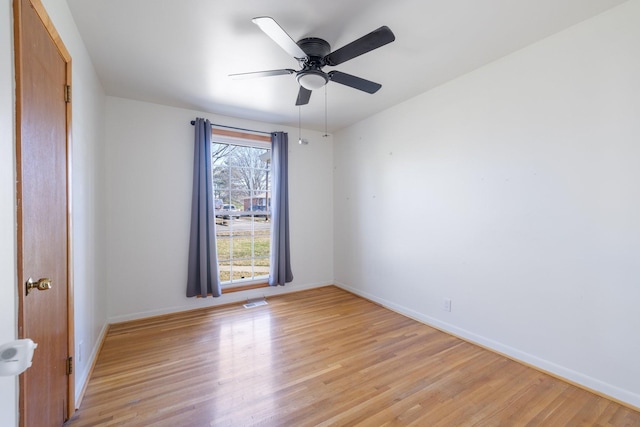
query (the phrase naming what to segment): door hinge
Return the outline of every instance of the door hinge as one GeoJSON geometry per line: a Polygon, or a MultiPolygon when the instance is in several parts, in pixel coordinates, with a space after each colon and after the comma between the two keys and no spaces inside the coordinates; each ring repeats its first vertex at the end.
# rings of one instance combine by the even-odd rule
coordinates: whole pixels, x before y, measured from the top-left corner
{"type": "Polygon", "coordinates": [[[71,101],[71,86],[66,84],[64,92],[65,103],[70,103],[71,101]]]}
{"type": "Polygon", "coordinates": [[[69,356],[66,361],[66,375],[71,375],[73,372],[73,357],[69,356]]]}

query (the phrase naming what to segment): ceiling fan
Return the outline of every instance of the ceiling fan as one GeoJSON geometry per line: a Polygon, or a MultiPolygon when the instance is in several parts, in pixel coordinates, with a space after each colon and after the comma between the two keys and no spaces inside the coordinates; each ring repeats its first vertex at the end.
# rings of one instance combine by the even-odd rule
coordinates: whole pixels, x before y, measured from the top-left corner
{"type": "Polygon", "coordinates": [[[308,104],[312,91],[320,88],[331,81],[341,84],[372,94],[376,92],[381,88],[380,84],[339,71],[323,72],[322,68],[326,66],[335,66],[385,45],[395,40],[395,36],[388,27],[383,26],[356,40],[332,52],[329,43],[322,39],[314,37],[303,38],[296,43],[272,17],[257,17],[251,20],[266,34],[290,55],[297,60],[301,69],[297,71],[293,69],[283,69],[235,74],[229,76],[236,79],[295,74],[300,87],[296,102],[296,106],[308,104]]]}

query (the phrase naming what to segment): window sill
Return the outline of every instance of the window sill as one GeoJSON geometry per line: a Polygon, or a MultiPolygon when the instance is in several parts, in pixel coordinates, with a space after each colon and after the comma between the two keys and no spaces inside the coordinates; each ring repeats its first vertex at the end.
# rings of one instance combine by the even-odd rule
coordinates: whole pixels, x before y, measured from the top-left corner
{"type": "Polygon", "coordinates": [[[254,289],[264,288],[269,287],[269,284],[266,282],[262,283],[256,283],[225,288],[222,289],[222,294],[232,293],[237,292],[254,289]]]}

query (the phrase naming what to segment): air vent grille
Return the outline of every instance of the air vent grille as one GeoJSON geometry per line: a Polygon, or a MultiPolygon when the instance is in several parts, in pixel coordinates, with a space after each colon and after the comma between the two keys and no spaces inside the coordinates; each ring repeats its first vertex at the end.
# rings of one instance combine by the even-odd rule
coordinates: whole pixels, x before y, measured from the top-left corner
{"type": "Polygon", "coordinates": [[[267,305],[267,303],[266,299],[262,298],[259,299],[249,300],[248,299],[247,303],[243,305],[245,309],[246,308],[251,308],[259,306],[267,305]]]}

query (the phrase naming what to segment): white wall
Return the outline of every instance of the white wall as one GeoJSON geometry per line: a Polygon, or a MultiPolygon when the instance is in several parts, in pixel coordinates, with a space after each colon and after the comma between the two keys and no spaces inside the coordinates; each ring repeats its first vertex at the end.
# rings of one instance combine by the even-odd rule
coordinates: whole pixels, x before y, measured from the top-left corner
{"type": "MultiPolygon", "coordinates": [[[[15,224],[15,178],[14,93],[12,4],[11,0],[1,0],[0,5],[0,345],[17,338],[16,275],[15,224]]],[[[0,417],[7,426],[17,425],[17,377],[0,377],[0,417]]]]}
{"type": "Polygon", "coordinates": [[[242,121],[212,114],[111,97],[107,97],[107,244],[108,318],[114,322],[205,306],[216,305],[274,293],[288,292],[331,283],[333,278],[332,163],[332,141],[317,132],[304,131],[303,135],[311,141],[305,146],[296,144],[298,130],[275,128],[270,124],[242,121]],[[294,282],[282,287],[226,294],[219,298],[196,299],[185,297],[191,197],[194,129],[190,122],[197,117],[205,117],[216,123],[266,131],[284,130],[290,133],[290,199],[292,263],[294,282]]]}
{"type": "Polygon", "coordinates": [[[634,0],[335,134],[334,138],[335,278],[341,286],[416,318],[505,353],[639,407],[640,403],[640,309],[640,167],[640,1],[634,0]],[[441,310],[444,297],[452,298],[452,312],[441,310]]]}

